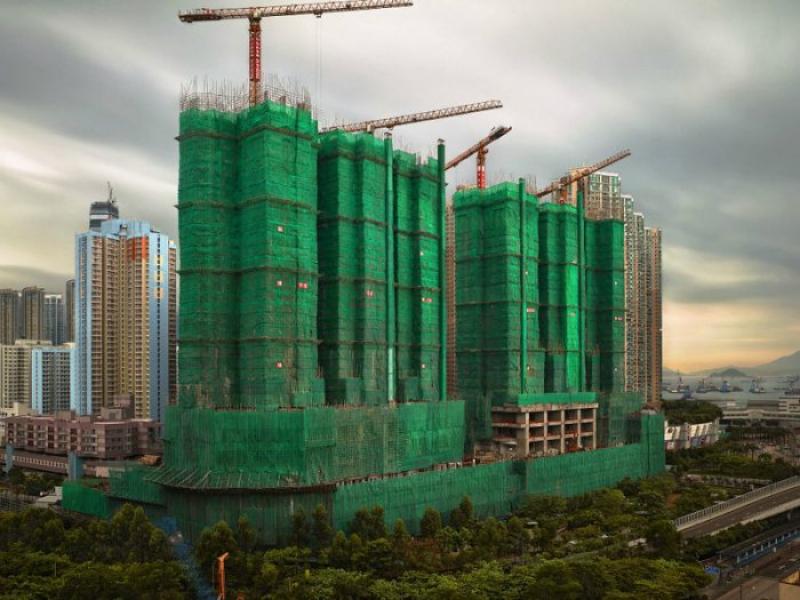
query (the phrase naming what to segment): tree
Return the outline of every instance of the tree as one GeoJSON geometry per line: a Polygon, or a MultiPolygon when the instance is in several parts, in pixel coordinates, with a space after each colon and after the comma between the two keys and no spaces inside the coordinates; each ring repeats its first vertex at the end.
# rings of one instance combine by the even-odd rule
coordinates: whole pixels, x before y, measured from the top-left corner
{"type": "Polygon", "coordinates": [[[520,514],[528,519],[537,520],[552,519],[560,516],[566,511],[567,503],[564,498],[556,496],[534,495],[528,495],[524,502],[520,514]]]}
{"type": "Polygon", "coordinates": [[[506,526],[507,536],[507,551],[512,554],[522,555],[527,549],[530,537],[523,521],[518,516],[512,516],[507,522],[506,526]]]}
{"type": "Polygon", "coordinates": [[[270,562],[264,561],[260,570],[254,581],[254,585],[257,591],[261,593],[267,592],[271,592],[276,589],[280,580],[280,571],[277,566],[270,562]]]}
{"type": "Polygon", "coordinates": [[[440,513],[435,509],[431,507],[427,507],[423,516],[420,522],[420,531],[422,536],[428,538],[433,538],[438,531],[442,528],[442,521],[440,513]]]}
{"type": "Polygon", "coordinates": [[[653,522],[648,528],[645,535],[651,547],[663,558],[677,558],[680,553],[681,543],[680,535],[671,521],[664,519],[653,522]]]}
{"type": "Polygon", "coordinates": [[[15,466],[10,469],[8,474],[8,478],[9,482],[12,486],[16,488],[21,487],[25,484],[26,480],[26,476],[24,472],[21,468],[15,466]]]}
{"type": "Polygon", "coordinates": [[[407,530],[405,523],[402,519],[396,519],[390,541],[392,545],[393,552],[396,563],[404,568],[408,561],[411,544],[411,537],[407,530]]]}
{"type": "Polygon", "coordinates": [[[386,537],[387,533],[384,518],[384,509],[378,505],[369,510],[363,507],[357,511],[350,526],[350,532],[358,535],[362,540],[367,541],[378,539],[382,537],[386,537]]]}
{"type": "Polygon", "coordinates": [[[245,516],[240,516],[237,522],[236,541],[241,550],[249,553],[255,549],[257,536],[254,528],[245,516]]]}
{"type": "Polygon", "coordinates": [[[312,529],[315,545],[319,548],[324,548],[330,546],[334,536],[334,530],[330,522],[328,513],[324,505],[320,503],[316,507],[312,515],[312,529]]]}
{"type": "Polygon", "coordinates": [[[526,597],[538,600],[550,600],[556,598],[560,600],[582,600],[582,587],[571,571],[567,563],[559,560],[545,562],[536,572],[535,586],[528,590],[526,597]]]}
{"type": "Polygon", "coordinates": [[[347,537],[342,531],[338,531],[334,537],[326,554],[328,563],[332,566],[339,568],[348,568],[350,565],[350,549],[347,537]]]}
{"type": "Polygon", "coordinates": [[[217,557],[227,552],[233,554],[239,552],[239,547],[237,543],[233,532],[225,521],[221,521],[209,529],[203,530],[196,548],[195,553],[198,562],[202,572],[208,576],[215,564],[217,557]]]}
{"type": "Polygon", "coordinates": [[[455,528],[461,528],[466,526],[472,521],[474,510],[472,502],[469,496],[465,496],[457,507],[451,511],[450,520],[450,525],[455,528]]]}
{"type": "Polygon", "coordinates": [[[125,504],[112,518],[110,524],[110,542],[112,546],[112,554],[117,561],[140,562],[148,562],[162,560],[169,560],[171,556],[168,542],[165,535],[151,524],[147,518],[142,507],[125,504]]]}
{"type": "Polygon", "coordinates": [[[305,547],[309,545],[311,533],[311,527],[307,519],[305,512],[302,507],[298,507],[292,515],[292,532],[291,541],[293,545],[300,547],[305,547]]]}

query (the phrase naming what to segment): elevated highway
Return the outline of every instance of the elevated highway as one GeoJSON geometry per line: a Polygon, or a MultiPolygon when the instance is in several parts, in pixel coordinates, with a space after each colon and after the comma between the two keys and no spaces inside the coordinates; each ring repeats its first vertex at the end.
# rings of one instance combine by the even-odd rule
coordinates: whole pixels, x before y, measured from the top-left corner
{"type": "Polygon", "coordinates": [[[787,512],[800,506],[800,477],[795,476],[751,491],[726,501],[681,517],[673,521],[677,530],[686,538],[691,538],[714,534],[735,525],[756,521],[787,512]]]}

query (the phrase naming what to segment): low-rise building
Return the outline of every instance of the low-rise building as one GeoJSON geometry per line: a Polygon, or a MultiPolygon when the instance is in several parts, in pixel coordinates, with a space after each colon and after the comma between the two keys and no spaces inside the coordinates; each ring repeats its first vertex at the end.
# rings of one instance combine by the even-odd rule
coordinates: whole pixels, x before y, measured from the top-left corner
{"type": "Polygon", "coordinates": [[[58,455],[65,455],[72,452],[83,458],[93,458],[105,460],[123,459],[161,452],[161,424],[153,419],[129,418],[131,411],[130,407],[104,408],[98,416],[78,416],[74,411],[61,411],[51,416],[40,416],[36,415],[9,417],[5,419],[7,444],[18,450],[58,455]]]}
{"type": "Polygon", "coordinates": [[[668,450],[675,450],[693,448],[703,446],[711,445],[717,442],[720,437],[720,426],[719,419],[715,419],[714,421],[696,424],[682,423],[684,424],[673,424],[665,421],[665,448],[668,450]]]}

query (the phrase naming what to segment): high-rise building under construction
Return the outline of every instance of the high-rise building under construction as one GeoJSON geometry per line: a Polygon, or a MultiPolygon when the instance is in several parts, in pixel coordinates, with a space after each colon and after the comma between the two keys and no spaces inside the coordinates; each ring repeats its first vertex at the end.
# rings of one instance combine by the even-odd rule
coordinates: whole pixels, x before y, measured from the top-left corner
{"type": "MultiPolygon", "coordinates": [[[[645,223],[644,215],[636,211],[634,197],[622,193],[622,179],[618,173],[608,172],[597,172],[586,177],[586,217],[590,220],[618,220],[624,223],[625,255],[624,259],[625,319],[625,389],[642,393],[650,406],[657,406],[661,398],[662,358],[661,313],[662,301],[661,276],[660,233],[657,242],[650,238],[645,223]],[[653,250],[654,244],[658,246],[658,251],[653,250]]],[[[569,203],[574,205],[578,186],[577,182],[570,187],[569,203]]]]}
{"type": "Polygon", "coordinates": [[[262,541],[281,544],[290,534],[292,513],[325,505],[336,528],[345,529],[360,507],[382,505],[389,523],[401,517],[414,532],[427,506],[447,513],[468,495],[481,516],[505,514],[529,493],[573,495],[663,470],[663,419],[642,409],[641,395],[623,393],[624,301],[622,291],[623,223],[588,222],[572,206],[544,206],[515,183],[455,196],[458,324],[459,395],[448,399],[446,382],[445,145],[440,143],[435,157],[424,158],[394,149],[391,136],[380,139],[370,133],[320,132],[307,104],[281,95],[242,110],[218,96],[185,97],[180,122],[180,173],[178,197],[181,263],[179,382],[177,402],[166,409],[163,464],[157,468],[133,467],[114,476],[109,495],[75,484],[65,485],[65,507],[106,515],[123,501],[140,501],[173,516],[189,539],[221,519],[248,518],[262,541]]]}

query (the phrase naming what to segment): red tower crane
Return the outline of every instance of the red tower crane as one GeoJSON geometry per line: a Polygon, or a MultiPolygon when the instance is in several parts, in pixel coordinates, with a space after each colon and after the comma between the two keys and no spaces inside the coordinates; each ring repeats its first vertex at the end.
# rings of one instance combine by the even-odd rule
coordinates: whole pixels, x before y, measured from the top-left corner
{"type": "Polygon", "coordinates": [[[358,132],[362,131],[369,132],[382,128],[391,129],[398,126],[445,118],[500,108],[503,106],[501,100],[489,100],[476,103],[454,106],[428,111],[345,124],[335,125],[319,129],[321,133],[337,130],[349,132],[358,132]]]}
{"type": "Polygon", "coordinates": [[[570,174],[563,177],[535,193],[538,198],[541,198],[555,192],[559,193],[558,204],[566,204],[568,187],[586,177],[631,155],[631,151],[626,149],[619,152],[601,161],[590,166],[573,169],[570,174]]]}
{"type": "Polygon", "coordinates": [[[499,139],[511,131],[512,127],[509,127],[501,125],[493,128],[488,135],[481,140],[452,159],[446,164],[445,169],[447,170],[456,166],[474,154],[477,154],[477,172],[476,180],[478,189],[485,189],[486,185],[486,156],[488,153],[488,145],[499,139]]]}
{"type": "Polygon", "coordinates": [[[221,8],[217,9],[205,8],[195,9],[179,12],[179,19],[185,23],[239,19],[249,19],[249,105],[254,105],[261,101],[261,19],[271,17],[304,15],[309,14],[320,17],[325,13],[358,11],[413,6],[413,0],[349,0],[347,1],[338,1],[242,8],[221,8]]]}

